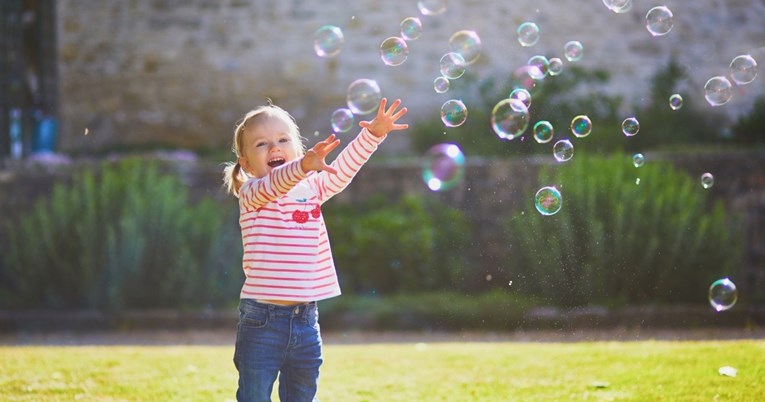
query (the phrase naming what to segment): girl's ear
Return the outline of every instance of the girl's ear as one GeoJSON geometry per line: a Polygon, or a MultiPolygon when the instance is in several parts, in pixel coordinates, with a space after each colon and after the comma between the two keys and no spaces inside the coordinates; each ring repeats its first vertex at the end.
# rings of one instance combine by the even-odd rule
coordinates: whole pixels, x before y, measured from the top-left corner
{"type": "Polygon", "coordinates": [[[246,158],[242,156],[243,157],[239,157],[238,162],[244,171],[248,174],[252,174],[251,171],[251,167],[249,163],[246,158]]]}

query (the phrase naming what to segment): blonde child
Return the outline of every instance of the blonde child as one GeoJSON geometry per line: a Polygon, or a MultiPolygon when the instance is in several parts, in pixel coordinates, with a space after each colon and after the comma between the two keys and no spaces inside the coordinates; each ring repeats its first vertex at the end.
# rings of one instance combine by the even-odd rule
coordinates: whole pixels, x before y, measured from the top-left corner
{"type": "Polygon", "coordinates": [[[282,402],[304,402],[315,401],[322,355],[322,347],[316,302],[339,295],[340,291],[327,232],[320,206],[334,195],[343,190],[390,132],[408,128],[407,124],[396,123],[407,111],[398,99],[386,110],[387,100],[382,98],[374,120],[360,122],[361,131],[328,166],[325,157],[340,144],[334,134],[305,151],[295,120],[284,110],[272,104],[260,107],[247,113],[235,130],[232,148],[238,160],[227,165],[224,172],[224,184],[228,191],[239,198],[240,222],[244,249],[243,262],[245,281],[241,290],[234,362],[239,374],[237,401],[270,401],[274,381],[279,377],[279,397],[282,402]]]}

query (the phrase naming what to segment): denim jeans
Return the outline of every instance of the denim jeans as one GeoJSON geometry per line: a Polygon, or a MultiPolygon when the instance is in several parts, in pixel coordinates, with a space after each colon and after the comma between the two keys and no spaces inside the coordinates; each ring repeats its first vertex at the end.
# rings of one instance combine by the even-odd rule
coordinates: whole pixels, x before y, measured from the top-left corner
{"type": "Polygon", "coordinates": [[[309,402],[318,401],[315,396],[317,391],[319,372],[319,368],[322,363],[322,343],[318,321],[318,311],[316,302],[294,306],[284,306],[260,303],[251,299],[241,299],[239,306],[239,320],[235,348],[234,363],[239,373],[237,400],[251,402],[269,402],[275,381],[279,375],[279,397],[281,402],[309,402]]]}

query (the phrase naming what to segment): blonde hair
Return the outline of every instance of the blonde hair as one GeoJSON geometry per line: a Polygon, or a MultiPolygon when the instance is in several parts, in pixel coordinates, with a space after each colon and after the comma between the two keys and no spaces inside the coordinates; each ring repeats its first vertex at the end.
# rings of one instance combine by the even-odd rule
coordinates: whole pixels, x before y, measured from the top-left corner
{"type": "Polygon", "coordinates": [[[244,138],[246,130],[251,127],[268,118],[277,118],[286,123],[289,128],[289,134],[292,140],[291,142],[295,148],[296,154],[301,157],[305,154],[305,148],[304,139],[301,135],[295,120],[288,112],[280,107],[273,104],[269,99],[267,105],[260,106],[250,111],[236,124],[233,139],[232,150],[236,157],[236,161],[225,163],[223,175],[223,185],[227,191],[237,197],[239,197],[240,188],[249,177],[240,164],[238,159],[243,156],[245,148],[244,138]]]}

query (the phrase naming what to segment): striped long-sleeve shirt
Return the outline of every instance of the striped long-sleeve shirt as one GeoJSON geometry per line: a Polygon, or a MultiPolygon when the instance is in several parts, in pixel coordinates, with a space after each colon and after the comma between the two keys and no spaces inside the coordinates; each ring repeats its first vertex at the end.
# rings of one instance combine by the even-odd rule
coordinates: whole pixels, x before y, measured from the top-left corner
{"type": "Polygon", "coordinates": [[[323,203],[346,187],[383,140],[363,129],[358,136],[345,147],[331,165],[339,173],[317,172],[304,172],[300,166],[300,158],[273,169],[266,177],[248,180],[241,188],[239,197],[240,223],[244,250],[243,267],[246,278],[240,294],[241,298],[314,302],[341,294],[327,232],[320,207],[323,203]]]}

